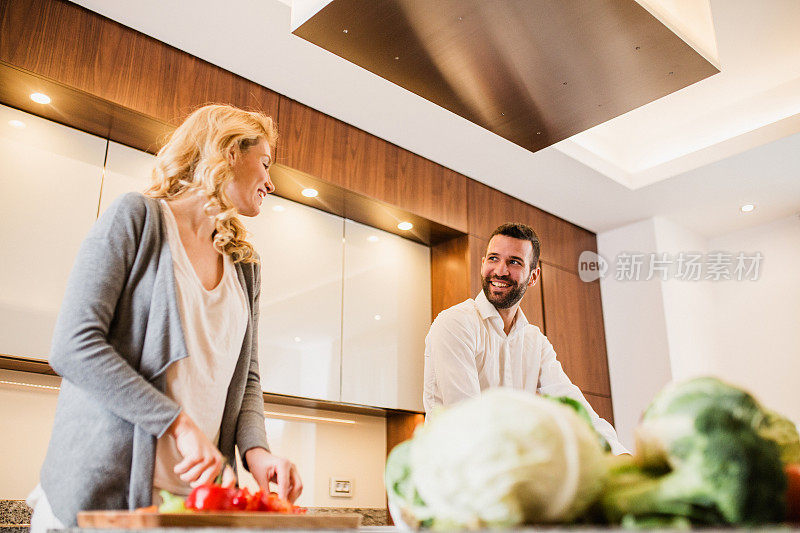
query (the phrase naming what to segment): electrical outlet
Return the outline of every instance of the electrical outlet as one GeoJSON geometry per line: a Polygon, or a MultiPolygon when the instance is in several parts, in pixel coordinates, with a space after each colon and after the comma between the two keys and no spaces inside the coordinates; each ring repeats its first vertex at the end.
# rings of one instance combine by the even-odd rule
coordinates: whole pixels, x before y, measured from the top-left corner
{"type": "Polygon", "coordinates": [[[351,498],[353,491],[353,480],[341,477],[330,477],[330,496],[334,497],[351,498]]]}

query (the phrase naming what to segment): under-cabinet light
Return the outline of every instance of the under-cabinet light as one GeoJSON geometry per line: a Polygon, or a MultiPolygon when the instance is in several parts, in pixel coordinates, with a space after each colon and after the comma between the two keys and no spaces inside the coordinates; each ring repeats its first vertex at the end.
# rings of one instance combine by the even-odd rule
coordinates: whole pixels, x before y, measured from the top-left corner
{"type": "Polygon", "coordinates": [[[41,385],[22,382],[8,381],[0,380],[0,384],[21,386],[35,388],[53,390],[60,390],[60,387],[56,386],[41,385]]]}
{"type": "Polygon", "coordinates": [[[290,414],[267,411],[264,411],[265,416],[270,417],[284,418],[327,422],[347,424],[356,424],[354,420],[321,417],[306,415],[302,415],[290,414]]]}

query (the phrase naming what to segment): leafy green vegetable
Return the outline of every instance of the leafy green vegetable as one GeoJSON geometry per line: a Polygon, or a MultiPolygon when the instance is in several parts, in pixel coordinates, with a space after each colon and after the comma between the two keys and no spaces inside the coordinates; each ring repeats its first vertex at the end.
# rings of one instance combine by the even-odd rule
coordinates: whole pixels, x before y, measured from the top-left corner
{"type": "Polygon", "coordinates": [[[606,470],[605,455],[595,434],[573,409],[528,393],[506,389],[485,391],[480,398],[466,401],[434,414],[403,449],[393,451],[387,466],[386,479],[390,502],[413,513],[418,522],[428,520],[435,529],[491,528],[512,526],[524,523],[568,522],[580,516],[596,497],[603,485],[602,478],[606,470]]]}
{"type": "Polygon", "coordinates": [[[608,442],[601,434],[597,432],[593,425],[591,417],[583,404],[572,398],[567,396],[550,396],[544,395],[543,397],[557,402],[573,409],[589,426],[596,435],[605,452],[611,452],[611,448],[608,442]]]}
{"type": "Polygon", "coordinates": [[[777,446],[773,441],[759,435],[759,429],[765,421],[765,413],[753,397],[744,391],[713,378],[699,378],[664,389],[648,408],[637,431],[636,459],[618,463],[611,473],[599,505],[610,522],[628,524],[661,522],[671,525],[683,524],[685,520],[697,525],[731,524],[754,525],[779,522],[783,518],[786,481],[777,446]]]}
{"type": "Polygon", "coordinates": [[[400,514],[395,520],[399,518],[410,527],[414,528],[431,525],[432,515],[417,491],[411,478],[411,470],[409,462],[411,441],[409,440],[394,447],[388,457],[384,476],[386,488],[390,503],[400,514]]]}
{"type": "Polygon", "coordinates": [[[158,507],[158,511],[162,513],[184,513],[189,512],[184,505],[185,499],[182,497],[174,495],[165,490],[161,490],[159,493],[162,499],[162,504],[158,507]]]}
{"type": "Polygon", "coordinates": [[[765,417],[759,429],[760,435],[776,442],[779,448],[781,461],[785,464],[793,464],[800,463],[800,435],[797,428],[794,423],[779,413],[769,409],[764,409],[765,413],[765,417]]]}

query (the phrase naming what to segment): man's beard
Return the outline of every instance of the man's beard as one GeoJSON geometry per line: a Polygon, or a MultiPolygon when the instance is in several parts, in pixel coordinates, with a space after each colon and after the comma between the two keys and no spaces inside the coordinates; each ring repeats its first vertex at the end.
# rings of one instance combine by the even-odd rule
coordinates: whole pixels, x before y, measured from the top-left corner
{"type": "Polygon", "coordinates": [[[482,285],[483,291],[487,299],[491,303],[497,308],[502,309],[506,309],[513,306],[522,299],[527,289],[527,282],[523,282],[515,284],[511,279],[494,277],[490,278],[482,277],[482,285]],[[493,296],[491,292],[491,286],[489,282],[493,280],[506,282],[511,284],[507,293],[503,296],[493,296]]]}

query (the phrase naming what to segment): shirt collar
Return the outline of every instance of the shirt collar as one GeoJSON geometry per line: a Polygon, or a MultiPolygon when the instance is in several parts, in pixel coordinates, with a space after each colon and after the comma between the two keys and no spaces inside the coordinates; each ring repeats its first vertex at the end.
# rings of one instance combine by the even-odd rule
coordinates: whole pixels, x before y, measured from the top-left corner
{"type": "MultiPolygon", "coordinates": [[[[482,319],[485,320],[495,317],[502,322],[502,318],[493,304],[486,298],[485,293],[481,290],[475,299],[475,304],[482,319]]],[[[518,307],[513,326],[510,333],[512,333],[528,325],[528,321],[521,308],[522,307],[518,307]]]]}

